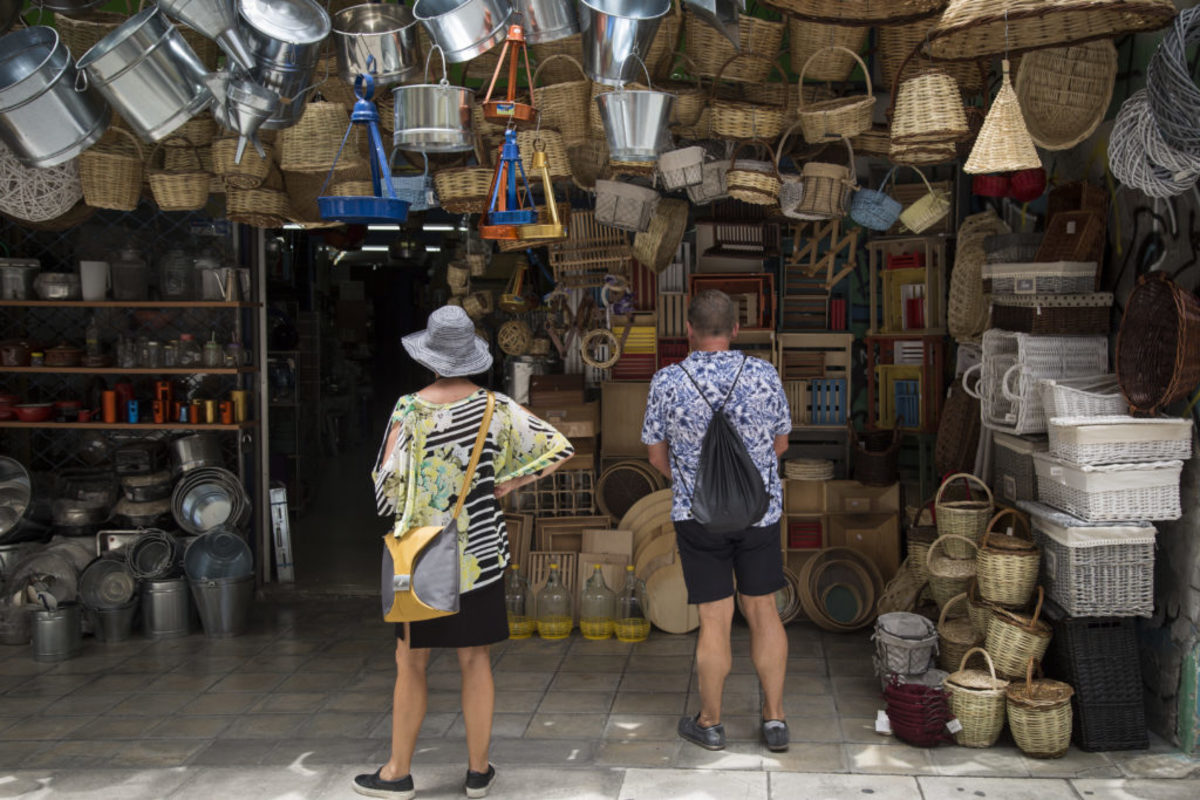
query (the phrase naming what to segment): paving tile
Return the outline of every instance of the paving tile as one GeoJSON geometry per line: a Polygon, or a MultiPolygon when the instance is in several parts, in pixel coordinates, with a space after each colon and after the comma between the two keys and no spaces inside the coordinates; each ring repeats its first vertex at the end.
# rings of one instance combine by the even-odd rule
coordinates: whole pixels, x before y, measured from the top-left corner
{"type": "Polygon", "coordinates": [[[786,668],[788,675],[805,675],[810,676],[823,677],[827,675],[828,671],[824,658],[800,657],[789,657],[786,668]]]}
{"type": "Polygon", "coordinates": [[[263,700],[266,695],[250,693],[205,693],[189,702],[179,709],[178,714],[237,714],[247,711],[263,700]]]}
{"type": "Polygon", "coordinates": [[[886,704],[881,696],[838,696],[835,701],[837,710],[840,715],[855,717],[874,716],[877,710],[884,709],[886,704]]]}
{"type": "Polygon", "coordinates": [[[220,675],[207,673],[195,674],[172,672],[161,676],[149,682],[145,688],[148,692],[192,692],[197,693],[205,691],[222,679],[220,675]]]}
{"type": "MultiPolygon", "coordinates": [[[[461,715],[455,712],[425,713],[419,733],[420,742],[425,742],[431,739],[436,739],[447,735],[452,725],[461,715]]],[[[369,733],[367,738],[383,740],[390,742],[392,730],[392,714],[384,714],[379,716],[369,733]]],[[[419,743],[418,749],[424,746],[419,743]]]]}
{"type": "Polygon", "coordinates": [[[1126,777],[1135,778],[1200,778],[1200,764],[1194,759],[1190,759],[1177,751],[1167,753],[1150,753],[1120,758],[1117,762],[1118,767],[1126,777]]]}
{"type": "Polygon", "coordinates": [[[935,769],[926,750],[909,747],[896,747],[874,744],[844,744],[844,748],[847,760],[847,766],[850,771],[856,773],[930,775],[935,774],[935,769]]]}
{"type": "Polygon", "coordinates": [[[258,713],[310,713],[322,708],[327,703],[329,696],[325,694],[311,693],[276,693],[267,695],[252,709],[258,713]]]}
{"type": "Polygon", "coordinates": [[[226,738],[259,738],[280,739],[298,733],[305,722],[309,719],[308,715],[298,714],[271,714],[251,713],[239,717],[225,732],[226,738]]]}
{"type": "MultiPolygon", "coordinates": [[[[596,655],[628,655],[638,645],[637,643],[623,642],[615,638],[593,641],[585,640],[581,638],[573,641],[567,652],[573,654],[586,653],[596,655]]],[[[510,641],[510,647],[518,647],[520,642],[510,641]]]]}
{"type": "MultiPolygon", "coordinates": [[[[543,692],[497,690],[494,711],[499,712],[514,712],[519,713],[535,711],[543,696],[543,692]]],[[[457,701],[454,706],[454,710],[461,710],[461,702],[457,701]]]]}
{"type": "Polygon", "coordinates": [[[798,774],[786,772],[773,772],[769,779],[771,800],[792,800],[799,797],[808,800],[843,800],[850,797],[868,797],[872,800],[912,800],[921,796],[915,779],[907,776],[886,776],[839,774],[805,774],[802,769],[798,774]]]}
{"type": "Polygon", "coordinates": [[[1200,787],[1195,780],[1163,779],[1076,779],[1069,782],[1084,800],[1194,800],[1200,792],[1200,787]]]}
{"type": "Polygon", "coordinates": [[[280,743],[267,758],[275,763],[283,763],[294,764],[297,769],[309,768],[313,765],[326,765],[364,762],[378,765],[388,758],[389,744],[380,740],[365,738],[334,738],[315,737],[307,738],[288,739],[280,743]]]}
{"type": "MultiPolygon", "coordinates": [[[[555,677],[555,673],[551,671],[541,671],[537,672],[523,671],[502,672],[496,671],[493,675],[494,684],[498,692],[502,690],[537,691],[544,691],[555,677]]],[[[459,687],[457,683],[453,688],[457,691],[459,687]]]]}
{"type": "Polygon", "coordinates": [[[124,693],[144,690],[148,681],[146,675],[138,674],[109,674],[100,676],[73,691],[72,696],[99,694],[124,693]]]}
{"type": "MultiPolygon", "coordinates": [[[[493,715],[492,734],[493,739],[506,738],[519,738],[523,737],[533,716],[533,713],[497,713],[493,715]]],[[[460,713],[446,732],[445,735],[458,738],[465,737],[466,733],[465,721],[460,713]]]]}
{"type": "Polygon", "coordinates": [[[835,675],[830,680],[833,689],[838,695],[853,696],[868,696],[877,697],[881,695],[880,680],[874,676],[863,676],[835,675]]]}
{"type": "Polygon", "coordinates": [[[390,719],[391,714],[323,711],[313,714],[303,725],[303,735],[307,737],[348,738],[365,738],[371,731],[385,716],[390,719]]]}
{"type": "Polygon", "coordinates": [[[462,680],[461,675],[457,670],[453,671],[441,671],[431,670],[426,676],[426,682],[428,690],[439,690],[443,691],[460,689],[462,680]]]}
{"type": "Polygon", "coordinates": [[[275,687],[275,691],[292,692],[325,692],[349,688],[345,686],[341,676],[336,673],[300,673],[288,677],[275,687]]]}
{"type": "Polygon", "coordinates": [[[349,676],[342,684],[340,688],[347,691],[378,691],[391,692],[396,682],[395,666],[393,662],[386,671],[372,672],[363,672],[357,675],[349,676]]]}
{"type": "Polygon", "coordinates": [[[877,745],[904,744],[891,735],[885,735],[875,732],[875,717],[861,717],[841,716],[836,721],[840,728],[843,740],[850,743],[873,744],[877,745]]]}
{"type": "MultiPolygon", "coordinates": [[[[757,676],[753,674],[731,674],[726,677],[724,688],[724,692],[734,694],[751,694],[756,693],[761,689],[757,676]]],[[[691,691],[699,691],[699,681],[697,675],[693,675],[691,681],[691,691]]]]}
{"type": "MultiPolygon", "coordinates": [[[[461,694],[457,691],[428,691],[427,696],[427,712],[457,711],[461,709],[461,694]]],[[[541,695],[539,691],[533,700],[535,706],[541,695]]],[[[497,703],[503,695],[497,691],[497,703]]],[[[390,699],[388,705],[390,709],[390,699]]]]}
{"type": "MultiPolygon", "coordinates": [[[[48,795],[56,800],[82,800],[86,798],[120,798],[124,800],[148,800],[166,797],[192,778],[191,773],[178,769],[106,769],[102,770],[58,770],[40,773],[23,773],[22,777],[32,775],[46,788],[48,795]]],[[[16,787],[9,785],[5,789],[10,790],[16,787]]]]}
{"type": "Polygon", "coordinates": [[[221,678],[208,688],[213,692],[270,692],[285,680],[285,676],[277,673],[267,672],[238,672],[221,678]]]}
{"type": "Polygon", "coordinates": [[[560,673],[569,672],[615,672],[619,673],[624,670],[629,657],[623,654],[615,655],[602,655],[586,653],[567,655],[559,668],[560,673]]]}
{"type": "Polygon", "coordinates": [[[917,780],[925,800],[961,800],[965,796],[1002,798],[1006,800],[1079,800],[1066,780],[1039,779],[1013,780],[1001,778],[945,777],[918,777],[917,780]]]}
{"type": "MultiPolygon", "coordinates": [[[[505,764],[539,765],[544,764],[565,767],[576,767],[591,766],[595,756],[597,732],[592,739],[548,738],[503,739],[494,740],[488,754],[494,763],[505,764]]],[[[465,761],[465,746],[460,752],[459,758],[465,761]]],[[[447,742],[458,741],[447,738],[447,742]]],[[[604,715],[596,715],[602,719],[604,715]]]]}
{"type": "MultiPolygon", "coordinates": [[[[282,655],[274,653],[266,653],[248,659],[241,665],[240,669],[252,672],[266,672],[285,673],[289,674],[295,672],[311,656],[305,655],[282,655]]],[[[394,660],[389,659],[390,663],[394,664],[394,660]]]]}
{"type": "Polygon", "coordinates": [[[50,668],[45,664],[34,661],[30,656],[27,648],[23,648],[19,656],[0,661],[0,677],[19,677],[41,675],[46,673],[50,668]]]}
{"type": "Polygon", "coordinates": [[[621,681],[621,675],[617,673],[560,673],[551,682],[548,689],[552,692],[615,692],[621,681]]]}
{"type": "Polygon", "coordinates": [[[669,636],[652,637],[643,642],[634,644],[632,651],[635,655],[655,655],[659,656],[674,655],[693,656],[696,644],[695,638],[691,636],[669,636]]]}
{"type": "Polygon", "coordinates": [[[110,766],[118,768],[124,767],[135,768],[163,768],[181,766],[210,744],[207,740],[185,739],[163,739],[139,740],[124,743],[113,756],[110,761],[110,766]]]}
{"type": "Polygon", "coordinates": [[[692,671],[694,659],[692,655],[642,655],[636,652],[629,659],[628,669],[633,671],[650,672],[684,673],[692,671]]]}
{"type": "Polygon", "coordinates": [[[192,657],[178,665],[171,674],[212,675],[221,675],[237,670],[245,669],[244,665],[247,659],[242,656],[217,655],[209,653],[205,653],[201,655],[192,657]]]}
{"type": "Polygon", "coordinates": [[[602,737],[608,715],[604,713],[563,713],[539,712],[534,714],[525,735],[528,738],[598,739],[602,737]]]}
{"type": "Polygon", "coordinates": [[[324,771],[310,770],[294,770],[286,767],[260,768],[253,769],[233,768],[228,769],[214,768],[201,771],[172,795],[170,800],[209,800],[213,798],[262,797],[264,787],[270,787],[270,796],[277,798],[299,798],[308,797],[320,790],[329,779],[329,775],[324,771]]]}
{"type": "Polygon", "coordinates": [[[1122,771],[1109,760],[1106,754],[1084,752],[1072,747],[1064,757],[1053,759],[1040,759],[1024,756],[1023,760],[1028,773],[1035,778],[1122,778],[1122,771]]]}
{"type": "Polygon", "coordinates": [[[930,752],[930,757],[938,776],[960,776],[1025,778],[1031,776],[1021,752],[1014,747],[997,744],[990,748],[983,749],[959,747],[943,747],[933,748],[930,752]]]}
{"type": "Polygon", "coordinates": [[[665,692],[661,693],[629,692],[619,691],[616,695],[611,709],[613,713],[635,713],[680,715],[684,713],[688,695],[683,692],[665,692]]]}
{"type": "Polygon", "coordinates": [[[680,715],[670,715],[638,714],[633,713],[619,714],[614,713],[609,716],[603,732],[603,739],[608,740],[668,740],[676,736],[680,715]]]}
{"type": "Polygon", "coordinates": [[[597,750],[595,761],[597,765],[625,768],[648,767],[668,767],[673,764],[682,743],[679,739],[673,738],[661,741],[641,740],[606,740],[600,743],[597,750]]]}
{"type": "Polygon", "coordinates": [[[177,716],[169,717],[153,727],[148,734],[152,737],[164,738],[212,739],[220,735],[237,717],[230,715],[220,716],[177,716]]]}
{"type": "Polygon", "coordinates": [[[674,762],[673,767],[703,770],[750,770],[762,772],[764,766],[763,755],[765,751],[759,744],[746,742],[729,742],[724,750],[718,751],[710,751],[685,741],[681,745],[674,762]]]}
{"type": "Polygon", "coordinates": [[[498,672],[539,672],[555,670],[562,659],[561,654],[548,654],[514,653],[510,652],[503,655],[495,665],[494,669],[498,672]]]}
{"type": "Polygon", "coordinates": [[[56,740],[64,738],[95,721],[98,717],[58,716],[32,716],[0,732],[0,741],[25,740],[56,740]]]}
{"type": "Polygon", "coordinates": [[[41,711],[57,701],[52,697],[0,697],[0,716],[21,718],[41,711]]]}
{"type": "MultiPolygon", "coordinates": [[[[722,715],[752,715],[761,713],[762,701],[759,694],[731,693],[725,692],[722,697],[721,709],[722,715]]],[[[688,701],[686,707],[686,713],[694,715],[701,710],[701,695],[697,692],[693,692],[688,695],[688,701]]]]}
{"type": "Polygon", "coordinates": [[[817,743],[798,741],[794,736],[788,750],[784,752],[770,752],[761,743],[764,769],[775,772],[838,773],[845,772],[848,768],[844,749],[839,743],[817,743]]]}
{"type": "Polygon", "coordinates": [[[753,741],[757,742],[761,740],[761,714],[757,713],[752,716],[746,715],[739,715],[723,712],[722,722],[725,726],[727,739],[731,741],[753,741]]]}
{"type": "Polygon", "coordinates": [[[657,797],[679,800],[708,800],[715,797],[724,800],[768,800],[767,774],[738,771],[698,772],[682,769],[628,769],[625,774],[618,797],[622,800],[645,800],[657,797]]]}
{"type": "Polygon", "coordinates": [[[131,695],[117,705],[110,709],[108,713],[117,716],[144,716],[161,717],[174,713],[199,696],[191,693],[153,693],[131,695]]]}
{"type": "Polygon", "coordinates": [[[114,693],[109,694],[81,695],[73,693],[50,703],[38,713],[49,716],[86,716],[102,714],[110,710],[121,702],[127,699],[131,695],[114,693]]]}
{"type": "MultiPolygon", "coordinates": [[[[19,741],[6,741],[0,749],[0,769],[9,770],[22,768],[29,759],[42,750],[48,747],[47,742],[42,740],[34,741],[23,740],[19,741]]],[[[6,792],[8,787],[4,786],[6,792]]]]}
{"type": "Polygon", "coordinates": [[[870,650],[865,648],[858,658],[831,658],[827,659],[828,674],[832,675],[855,676],[870,676],[874,674],[874,667],[868,655],[870,650]]]}
{"type": "Polygon", "coordinates": [[[157,717],[126,717],[102,716],[97,718],[86,727],[76,730],[71,738],[96,741],[136,739],[146,736],[151,728],[160,723],[161,719],[157,717]]]}
{"type": "Polygon", "coordinates": [[[330,711],[357,712],[383,712],[390,711],[392,698],[390,694],[385,695],[375,692],[343,692],[331,695],[318,695],[327,699],[321,710],[330,711]]]}
{"type": "Polygon", "coordinates": [[[619,685],[619,692],[678,692],[689,685],[689,681],[677,674],[650,672],[633,672],[627,671],[622,675],[619,685]]]}
{"type": "Polygon", "coordinates": [[[11,697],[25,697],[36,696],[59,697],[69,693],[92,681],[95,677],[91,675],[40,675],[20,681],[14,688],[8,689],[5,693],[11,697]]]}
{"type": "Polygon", "coordinates": [[[188,764],[192,767],[226,767],[255,766],[261,764],[269,753],[277,747],[278,741],[271,739],[264,740],[254,739],[218,739],[195,754],[188,764]]]}
{"type": "Polygon", "coordinates": [[[557,691],[552,688],[543,696],[538,708],[538,712],[583,712],[606,713],[610,711],[615,693],[602,691],[597,692],[583,691],[557,691]]]}
{"type": "Polygon", "coordinates": [[[21,765],[21,769],[59,769],[84,770],[110,767],[112,756],[126,744],[119,741],[96,741],[64,741],[53,743],[31,756],[21,765]]]}
{"type": "Polygon", "coordinates": [[[822,677],[797,674],[789,674],[785,676],[784,690],[785,696],[794,695],[827,695],[831,693],[831,688],[829,679],[822,677]]]}

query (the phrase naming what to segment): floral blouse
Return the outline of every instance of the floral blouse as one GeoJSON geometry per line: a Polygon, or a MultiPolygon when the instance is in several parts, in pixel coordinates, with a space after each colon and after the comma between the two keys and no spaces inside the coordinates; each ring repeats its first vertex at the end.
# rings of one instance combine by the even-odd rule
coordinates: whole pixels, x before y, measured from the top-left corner
{"type": "MultiPolygon", "coordinates": [[[[395,517],[392,532],[397,537],[413,527],[446,525],[461,490],[467,465],[486,407],[486,391],[482,390],[451,404],[433,404],[413,394],[400,397],[395,407],[373,471],[378,513],[395,517]],[[395,427],[401,427],[391,454],[383,452],[395,427]]],[[[573,447],[561,433],[501,393],[495,393],[495,405],[483,451],[458,520],[463,593],[487,585],[501,578],[510,558],[505,518],[493,491],[498,483],[537,474],[574,453],[573,447]]]]}

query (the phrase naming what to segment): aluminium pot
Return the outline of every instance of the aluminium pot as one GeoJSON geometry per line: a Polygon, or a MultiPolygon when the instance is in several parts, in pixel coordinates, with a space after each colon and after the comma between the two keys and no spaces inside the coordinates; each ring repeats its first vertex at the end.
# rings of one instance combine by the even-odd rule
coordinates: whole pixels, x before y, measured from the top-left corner
{"type": "Polygon", "coordinates": [[[603,123],[611,159],[623,161],[655,161],[663,147],[665,137],[676,95],[652,90],[620,90],[601,93],[595,97],[603,123]]]}
{"type": "Polygon", "coordinates": [[[81,84],[94,86],[121,115],[131,128],[146,142],[159,142],[209,106],[213,97],[205,82],[207,70],[190,46],[158,6],[150,6],[131,17],[86,52],[79,60],[79,68],[84,74],[81,84]]]}
{"type": "MultiPolygon", "coordinates": [[[[394,146],[406,150],[430,153],[472,151],[475,143],[471,122],[471,104],[474,93],[468,89],[451,85],[445,76],[445,61],[443,57],[443,79],[437,84],[428,83],[394,87],[393,91],[394,105],[394,146]]],[[[429,61],[433,54],[432,49],[426,60],[425,78],[427,82],[429,61]]],[[[442,52],[435,44],[433,49],[442,52]]]]}
{"type": "Polygon", "coordinates": [[[92,89],[76,90],[78,71],[69,51],[54,29],[44,26],[34,26],[0,36],[0,138],[25,166],[43,168],[61,164],[74,158],[101,138],[111,119],[111,110],[100,93],[92,89]]]}
{"type": "Polygon", "coordinates": [[[408,80],[420,73],[420,51],[417,35],[417,22],[406,6],[377,3],[367,3],[342,9],[335,14],[332,21],[339,76],[344,82],[353,83],[358,74],[371,73],[378,89],[408,80]]]}
{"type": "Polygon", "coordinates": [[[254,60],[251,78],[260,85],[277,93],[284,102],[260,127],[269,130],[283,129],[296,124],[302,115],[314,85],[314,74],[323,44],[331,29],[331,19],[322,6],[312,0],[239,0],[239,31],[254,60]]]}
{"type": "Polygon", "coordinates": [[[579,20],[583,43],[583,64],[585,71],[592,80],[610,86],[617,86],[639,79],[647,68],[641,59],[648,53],[662,19],[672,8],[671,0],[579,0],[578,7],[579,20]]]}
{"type": "Polygon", "coordinates": [[[505,40],[508,26],[513,10],[508,0],[416,0],[413,9],[414,17],[424,25],[435,43],[442,48],[446,62],[457,63],[468,61],[481,55],[505,40]]]}
{"type": "Polygon", "coordinates": [[[528,44],[543,44],[559,40],[578,33],[580,28],[574,0],[513,0],[514,9],[523,18],[525,38],[528,44]]]}
{"type": "Polygon", "coordinates": [[[175,439],[170,443],[173,469],[177,475],[201,468],[223,466],[224,462],[219,439],[214,433],[198,433],[175,439]]]}

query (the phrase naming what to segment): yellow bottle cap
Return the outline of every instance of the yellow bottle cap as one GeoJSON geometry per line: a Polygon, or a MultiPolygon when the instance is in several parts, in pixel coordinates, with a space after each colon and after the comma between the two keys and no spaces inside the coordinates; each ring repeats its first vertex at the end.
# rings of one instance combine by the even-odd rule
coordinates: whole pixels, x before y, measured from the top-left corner
{"type": "Polygon", "coordinates": [[[627,572],[633,572],[635,568],[634,567],[633,565],[627,565],[625,569],[626,569],[627,572]]]}

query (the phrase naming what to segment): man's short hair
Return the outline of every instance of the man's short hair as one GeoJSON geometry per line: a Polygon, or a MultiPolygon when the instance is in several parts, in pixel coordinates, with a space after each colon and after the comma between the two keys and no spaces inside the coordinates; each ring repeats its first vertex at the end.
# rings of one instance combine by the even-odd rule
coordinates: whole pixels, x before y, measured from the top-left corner
{"type": "Polygon", "coordinates": [[[737,308],[732,299],[724,292],[714,289],[705,289],[693,295],[688,308],[688,321],[696,335],[703,338],[720,337],[732,337],[737,318],[737,308]]]}

